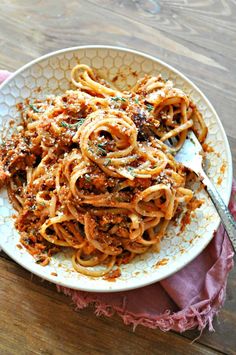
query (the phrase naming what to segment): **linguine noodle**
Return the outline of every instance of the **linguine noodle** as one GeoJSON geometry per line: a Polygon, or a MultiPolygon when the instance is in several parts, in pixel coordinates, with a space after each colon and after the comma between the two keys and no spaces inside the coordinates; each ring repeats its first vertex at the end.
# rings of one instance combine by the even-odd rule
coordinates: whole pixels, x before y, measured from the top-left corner
{"type": "Polygon", "coordinates": [[[158,251],[163,237],[170,222],[175,216],[177,211],[192,199],[194,193],[186,187],[187,170],[174,159],[174,154],[182,147],[189,129],[194,130],[200,142],[204,142],[207,132],[205,122],[194,104],[182,90],[173,87],[172,82],[163,80],[161,76],[145,76],[129,91],[120,91],[99,78],[91,68],[85,65],[79,64],[72,69],[71,78],[74,88],[58,96],[48,96],[44,101],[36,100],[32,103],[28,100],[18,106],[23,117],[17,133],[3,143],[0,150],[0,183],[7,186],[10,199],[18,213],[15,224],[20,233],[20,241],[41,265],[45,265],[49,262],[51,255],[66,247],[73,249],[72,263],[75,270],[85,275],[98,277],[109,273],[114,266],[130,262],[136,255],[144,253],[151,247],[158,251]],[[92,268],[98,265],[102,267],[92,268]]]}

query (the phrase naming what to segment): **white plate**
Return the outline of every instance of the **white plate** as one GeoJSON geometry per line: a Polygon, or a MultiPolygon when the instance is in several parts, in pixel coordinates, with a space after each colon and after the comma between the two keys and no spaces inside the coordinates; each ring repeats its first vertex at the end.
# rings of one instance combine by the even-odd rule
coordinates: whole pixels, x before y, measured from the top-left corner
{"type": "MultiPolygon", "coordinates": [[[[0,127],[2,131],[6,130],[10,119],[18,116],[15,104],[28,97],[43,97],[47,94],[61,93],[70,86],[70,72],[73,66],[79,62],[87,64],[98,70],[101,75],[109,80],[119,77],[116,83],[120,88],[126,88],[133,85],[137,79],[145,74],[154,74],[161,73],[164,78],[169,78],[174,81],[174,85],[184,90],[198,106],[207,124],[209,131],[207,143],[214,148],[214,152],[208,154],[209,165],[207,173],[216,185],[225,202],[228,203],[230,195],[232,180],[232,160],[228,142],[220,120],[211,104],[196,86],[181,73],[158,59],[136,51],[117,47],[103,46],[85,46],[66,49],[49,54],[31,62],[20,69],[0,87],[0,127]],[[42,91],[38,94],[37,87],[41,87],[42,91]]],[[[19,233],[15,230],[12,216],[14,211],[9,203],[6,191],[2,190],[0,194],[0,245],[7,254],[18,263],[33,273],[52,282],[75,289],[100,292],[108,292],[134,289],[164,279],[183,267],[200,253],[210,241],[219,224],[219,217],[204,191],[199,196],[204,198],[205,202],[202,207],[195,211],[195,216],[182,234],[178,235],[178,227],[171,227],[162,242],[160,253],[147,253],[136,258],[129,264],[121,267],[121,276],[114,282],[84,276],[73,271],[69,255],[63,253],[54,256],[49,266],[43,267],[38,265],[26,250],[18,248],[19,240],[19,233]],[[52,275],[56,272],[57,276],[52,275]]]]}

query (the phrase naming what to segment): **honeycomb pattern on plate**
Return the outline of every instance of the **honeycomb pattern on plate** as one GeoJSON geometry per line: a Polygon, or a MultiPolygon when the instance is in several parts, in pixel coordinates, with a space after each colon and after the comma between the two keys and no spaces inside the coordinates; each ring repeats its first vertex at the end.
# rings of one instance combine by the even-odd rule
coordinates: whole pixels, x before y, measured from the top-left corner
{"type": "MultiPolygon", "coordinates": [[[[101,76],[122,89],[132,87],[138,78],[146,74],[152,74],[161,73],[163,77],[173,80],[174,84],[186,91],[198,106],[203,115],[209,129],[207,143],[214,148],[214,152],[207,155],[208,175],[217,185],[222,195],[226,200],[229,192],[228,184],[230,180],[229,171],[229,157],[223,131],[220,126],[215,112],[199,91],[181,75],[177,73],[164,64],[147,56],[130,51],[112,48],[89,48],[67,50],[50,55],[27,66],[2,87],[0,94],[0,112],[1,122],[0,126],[1,132],[8,132],[9,120],[19,117],[15,104],[27,98],[44,97],[48,94],[58,94],[70,88],[70,72],[73,66],[79,62],[93,66],[101,76]],[[218,183],[221,176],[222,182],[218,183]]],[[[164,278],[183,266],[195,256],[207,245],[219,223],[219,219],[208,197],[203,190],[197,194],[205,201],[202,207],[195,211],[195,216],[182,234],[178,234],[178,227],[171,226],[161,244],[161,252],[152,251],[136,258],[131,264],[122,266],[122,276],[113,283],[100,279],[95,279],[77,274],[72,268],[68,251],[55,256],[49,266],[44,268],[36,264],[31,256],[23,249],[18,249],[19,236],[14,227],[12,216],[14,212],[8,201],[6,191],[1,191],[0,198],[0,245],[9,255],[26,268],[44,278],[69,287],[89,290],[112,291],[140,286],[164,278]],[[57,277],[53,275],[56,271],[57,277]]]]}

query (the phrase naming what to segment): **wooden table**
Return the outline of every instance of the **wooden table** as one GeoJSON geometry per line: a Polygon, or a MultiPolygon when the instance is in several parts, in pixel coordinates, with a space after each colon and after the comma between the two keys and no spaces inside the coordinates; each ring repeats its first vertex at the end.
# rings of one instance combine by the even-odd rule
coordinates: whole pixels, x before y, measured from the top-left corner
{"type": "MultiPolygon", "coordinates": [[[[236,4],[234,0],[197,1],[119,0],[44,0],[1,0],[0,5],[0,18],[1,22],[0,39],[0,67],[13,71],[29,61],[48,52],[66,47],[87,44],[108,44],[134,48],[158,57],[178,68],[198,85],[208,97],[215,107],[226,130],[231,147],[235,166],[236,166],[236,59],[236,4]]],[[[193,345],[190,341],[198,335],[198,331],[190,331],[181,335],[173,332],[164,333],[158,330],[151,330],[140,326],[134,331],[116,316],[111,319],[95,317],[92,309],[75,312],[70,299],[56,292],[55,286],[39,279],[23,269],[1,252],[0,257],[0,354],[188,354],[236,353],[236,268],[230,274],[225,305],[214,325],[216,332],[204,331],[202,336],[193,345]]]]}

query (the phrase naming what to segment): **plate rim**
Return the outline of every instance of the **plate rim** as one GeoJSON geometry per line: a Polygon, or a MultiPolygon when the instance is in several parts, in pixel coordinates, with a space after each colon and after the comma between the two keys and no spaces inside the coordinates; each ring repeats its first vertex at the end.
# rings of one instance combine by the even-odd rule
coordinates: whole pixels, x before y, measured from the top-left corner
{"type": "MultiPolygon", "coordinates": [[[[233,177],[233,172],[232,155],[227,136],[222,123],[215,109],[207,97],[197,86],[197,85],[180,71],[159,58],[141,51],[120,46],[104,45],[83,45],[81,46],[73,46],[50,52],[31,61],[22,66],[18,69],[7,79],[0,85],[0,91],[13,79],[19,75],[22,72],[32,66],[44,60],[67,52],[71,52],[86,49],[110,49],[135,54],[144,57],[160,64],[176,74],[189,84],[205,101],[211,112],[212,112],[216,119],[222,135],[226,152],[228,167],[228,178],[229,182],[224,200],[227,205],[230,199],[233,177]]],[[[206,247],[212,239],[214,235],[213,231],[212,237],[204,243],[201,246],[194,255],[188,251],[184,254],[184,263],[178,266],[171,272],[169,271],[163,272],[163,276],[158,278],[158,280],[150,274],[146,279],[144,276],[138,284],[134,284],[121,286],[115,283],[107,283],[107,287],[99,286],[99,289],[91,287],[95,285],[78,287],[76,286],[69,286],[68,283],[56,279],[51,275],[45,275],[41,272],[36,270],[32,270],[28,264],[25,265],[23,261],[16,256],[13,255],[6,250],[0,238],[0,248],[16,262],[30,272],[55,284],[69,288],[91,292],[104,292],[108,293],[113,292],[127,291],[140,288],[160,281],[171,276],[183,268],[197,257],[206,247]]],[[[220,220],[217,227],[218,230],[220,224],[220,220]]],[[[176,264],[176,261],[172,261],[172,263],[176,264]]]]}

